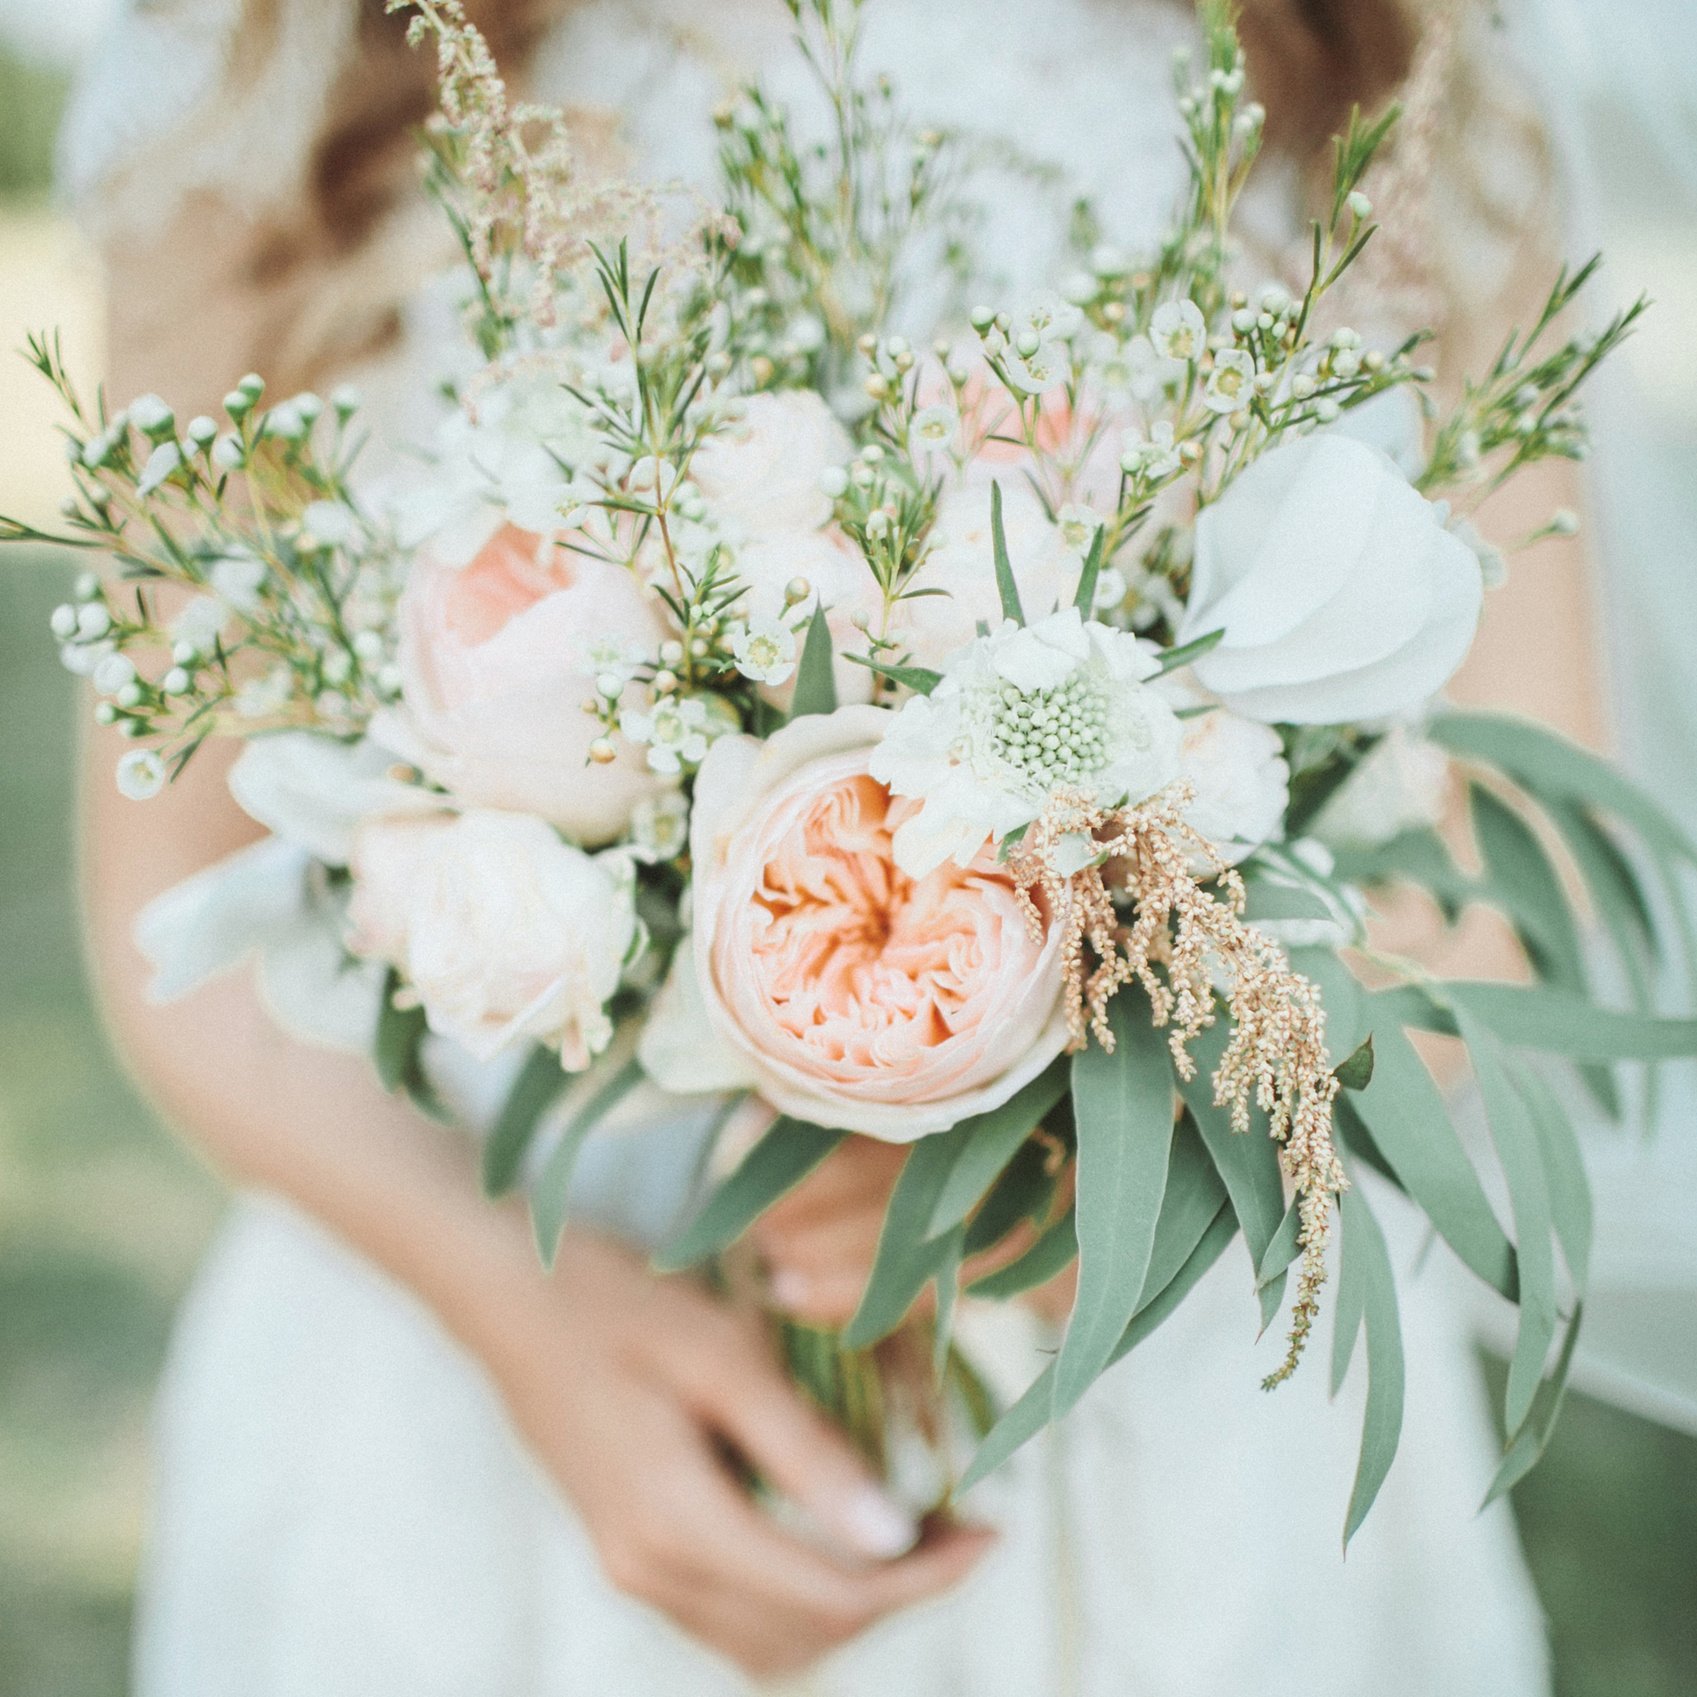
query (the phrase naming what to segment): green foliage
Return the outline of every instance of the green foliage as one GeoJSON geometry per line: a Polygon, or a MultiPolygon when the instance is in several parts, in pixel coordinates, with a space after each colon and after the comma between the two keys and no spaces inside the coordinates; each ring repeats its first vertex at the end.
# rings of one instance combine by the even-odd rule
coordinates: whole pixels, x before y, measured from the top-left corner
{"type": "Polygon", "coordinates": [[[815,610],[809,622],[796,675],[790,715],[791,720],[814,714],[828,714],[836,710],[837,698],[834,670],[834,648],[823,605],[815,610]]]}

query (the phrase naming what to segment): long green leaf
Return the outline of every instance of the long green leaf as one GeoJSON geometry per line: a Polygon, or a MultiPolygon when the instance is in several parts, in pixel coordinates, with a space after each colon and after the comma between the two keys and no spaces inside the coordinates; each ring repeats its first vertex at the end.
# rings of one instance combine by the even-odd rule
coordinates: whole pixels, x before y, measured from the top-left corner
{"type": "Polygon", "coordinates": [[[860,1303],[844,1332],[845,1347],[864,1350],[896,1329],[927,1285],[959,1250],[961,1229],[934,1237],[928,1229],[938,1195],[953,1165],[953,1155],[946,1145],[950,1133],[920,1139],[910,1150],[886,1209],[873,1265],[860,1303]]]}
{"type": "Polygon", "coordinates": [[[1697,866],[1697,848],[1672,816],[1656,800],[1609,764],[1532,721],[1504,715],[1447,712],[1432,720],[1427,734],[1453,753],[1494,766],[1538,799],[1551,798],[1605,811],[1625,821],[1659,856],[1697,866]]]}
{"type": "Polygon", "coordinates": [[[1351,971],[1333,950],[1316,947],[1300,947],[1288,951],[1294,969],[1316,985],[1326,1014],[1327,1047],[1334,1058],[1352,1054],[1370,1033],[1366,1016],[1366,993],[1351,971]]]}
{"type": "Polygon", "coordinates": [[[1174,1108],[1172,1073],[1165,1035],[1154,1028],[1146,997],[1128,987],[1115,996],[1108,1012],[1116,1046],[1111,1053],[1094,1042],[1073,1058],[1072,1090],[1077,1140],[1077,1225],[1080,1255],[1078,1293],[1058,1360],[1055,1387],[1055,1416],[1067,1413],[1104,1367],[1136,1308],[1145,1281],[1167,1177],[1174,1108]]]}
{"type": "Polygon", "coordinates": [[[482,1181],[486,1195],[500,1197],[513,1189],[542,1118],[563,1093],[571,1078],[562,1067],[559,1054],[541,1045],[534,1046],[514,1082],[485,1143],[482,1161],[482,1181]]]}
{"type": "Polygon", "coordinates": [[[1025,621],[1017,584],[1009,557],[1004,526],[1001,490],[998,483],[991,482],[991,516],[994,568],[1003,617],[1022,625],[1025,621]]]}
{"type": "Polygon", "coordinates": [[[1361,1527],[1386,1477],[1400,1441],[1404,1394],[1404,1361],[1393,1271],[1383,1236],[1358,1186],[1351,1186],[1341,1197],[1342,1227],[1350,1252],[1361,1256],[1365,1284],[1363,1305],[1368,1369],[1368,1384],[1361,1450],[1346,1517],[1344,1547],[1361,1527]]]}
{"type": "Polygon", "coordinates": [[[1542,1076],[1524,1062],[1513,1069],[1516,1081],[1529,1109],[1542,1153],[1556,1234],[1575,1287],[1582,1295],[1588,1284],[1593,1218],[1591,1191],[1578,1139],[1566,1110],[1542,1076]]]}
{"type": "Polygon", "coordinates": [[[1031,1247],[1015,1261],[974,1281],[967,1289],[970,1295],[992,1300],[1007,1300],[1046,1283],[1065,1269],[1077,1255],[1077,1245],[1074,1209],[1069,1207],[1063,1215],[1046,1228],[1031,1247]]]}
{"type": "Polygon", "coordinates": [[[1505,1425],[1515,1432],[1528,1415],[1558,1324],[1551,1207],[1540,1141],[1525,1101],[1510,1073],[1507,1059],[1494,1035],[1464,1011],[1458,1021],[1481,1091],[1490,1132],[1508,1187],[1515,1228],[1519,1282],[1519,1318],[1505,1396],[1505,1425]]]}
{"type": "Polygon", "coordinates": [[[997,1108],[962,1122],[931,1141],[945,1144],[952,1156],[926,1230],[927,1237],[937,1235],[963,1220],[977,1206],[999,1174],[1068,1089],[1068,1067],[1059,1060],[997,1108]]]}
{"type": "Polygon", "coordinates": [[[1375,1079],[1366,1091],[1350,1096],[1349,1107],[1358,1115],[1399,1181],[1466,1265],[1511,1300],[1518,1291],[1514,1249],[1495,1216],[1447,1112],[1441,1093],[1395,1018],[1380,1017],[1388,1007],[1395,1014],[1399,1006],[1376,994],[1368,999],[1374,1011],[1375,1079]]]}
{"type": "MultiPolygon", "coordinates": [[[[1508,916],[1540,980],[1580,994],[1588,988],[1578,925],[1559,874],[1530,825],[1512,808],[1481,785],[1470,786],[1473,829],[1487,871],[1482,897],[1496,904],[1508,916]]],[[[1587,1086],[1606,1114],[1618,1119],[1621,1105],[1617,1083],[1606,1067],[1594,1065],[1581,1069],[1587,1086]]]]}
{"type": "Polygon", "coordinates": [[[1096,529],[1082,567],[1075,595],[1074,606],[1087,622],[1094,617],[1096,591],[1103,559],[1107,528],[1099,525],[1096,529]]]}
{"type": "Polygon", "coordinates": [[[1285,1274],[1300,1252],[1301,1217],[1298,1204],[1293,1202],[1287,1210],[1265,1252],[1256,1263],[1256,1276],[1258,1288],[1265,1289],[1277,1283],[1282,1291],[1282,1282],[1285,1274]]]}
{"type": "Polygon", "coordinates": [[[1369,1247],[1354,1241],[1340,1219],[1338,1264],[1333,1299],[1333,1331],[1329,1389],[1335,1398],[1346,1378],[1364,1317],[1368,1276],[1369,1247]]]}
{"type": "Polygon", "coordinates": [[[1484,981],[1449,981],[1428,989],[1411,985],[1378,994],[1373,1000],[1402,1023],[1453,1035],[1457,1029],[1453,1007],[1464,1007],[1511,1047],[1559,1054],[1576,1061],[1672,1060],[1697,1055],[1697,1020],[1653,1017],[1601,1006],[1580,995],[1547,986],[1523,986],[1484,981]]]}
{"type": "MultiPolygon", "coordinates": [[[[1120,1359],[1164,1322],[1224,1252],[1237,1233],[1235,1217],[1222,1194],[1214,1213],[1190,1239],[1181,1261],[1133,1318],[1115,1347],[1109,1366],[1120,1359]]],[[[1016,1402],[1007,1409],[980,1446],[956,1489],[957,1497],[994,1470],[1053,1419],[1055,1363],[1048,1364],[1016,1402]]],[[[1173,1236],[1175,1246],[1184,1240],[1176,1231],[1173,1236]]],[[[1159,1259],[1150,1268],[1155,1272],[1159,1259]]]]}
{"type": "MultiPolygon", "coordinates": [[[[1194,1079],[1180,1085],[1182,1095],[1215,1168],[1224,1183],[1255,1268],[1259,1266],[1278,1230],[1286,1210],[1277,1146],[1262,1123],[1241,1134],[1232,1131],[1229,1111],[1214,1104],[1212,1079],[1230,1036],[1222,1021],[1204,1033],[1191,1047],[1197,1065],[1194,1079]]],[[[1270,1323],[1283,1297],[1282,1281],[1276,1279],[1257,1286],[1264,1325],[1270,1323]]]]}
{"type": "Polygon", "coordinates": [[[391,968],[385,978],[379,1008],[374,1054],[377,1075],[384,1089],[392,1093],[401,1088],[417,1065],[418,1050],[427,1029],[425,1012],[421,1006],[397,1007],[394,996],[401,986],[400,975],[391,968]]]}
{"type": "Polygon", "coordinates": [[[793,1188],[831,1153],[847,1133],[787,1118],[780,1117],[730,1175],[720,1185],[694,1220],[657,1253],[655,1263],[663,1272],[680,1270],[718,1253],[735,1241],[769,1205],[793,1188]]]}
{"type": "Polygon", "coordinates": [[[570,1119],[532,1188],[530,1199],[534,1235],[543,1264],[551,1268],[566,1220],[572,1176],[582,1144],[591,1131],[644,1076],[640,1063],[633,1055],[598,1088],[570,1119]]]}
{"type": "Polygon", "coordinates": [[[845,658],[920,695],[929,696],[943,677],[941,673],[929,668],[888,663],[866,656],[847,654],[845,658]]]}
{"type": "Polygon", "coordinates": [[[822,603],[815,611],[808,626],[797,671],[790,713],[791,721],[811,715],[832,713],[838,705],[834,668],[834,646],[822,603]]]}
{"type": "Polygon", "coordinates": [[[1583,1317],[1583,1304],[1576,1304],[1565,1334],[1561,1351],[1551,1375],[1539,1389],[1529,1416],[1513,1437],[1486,1494],[1482,1507],[1487,1507],[1520,1481],[1539,1460],[1553,1431],[1560,1412],[1583,1317]]]}

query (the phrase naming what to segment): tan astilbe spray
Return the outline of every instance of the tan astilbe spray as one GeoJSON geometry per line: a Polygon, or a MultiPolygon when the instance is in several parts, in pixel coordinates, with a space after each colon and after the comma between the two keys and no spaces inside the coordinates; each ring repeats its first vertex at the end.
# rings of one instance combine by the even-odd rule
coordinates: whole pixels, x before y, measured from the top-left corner
{"type": "Polygon", "coordinates": [[[552,326],[557,315],[556,280],[562,271],[583,258],[591,240],[642,221],[653,213],[651,194],[628,183],[588,183],[577,171],[563,110],[551,105],[513,100],[485,38],[467,17],[461,0],[387,0],[388,12],[412,10],[408,39],[415,47],[433,40],[437,57],[438,109],[428,127],[437,134],[450,133],[460,149],[453,170],[462,194],[463,237],[469,260],[486,290],[496,290],[498,257],[516,251],[528,263],[528,316],[541,327],[552,326]]]}
{"type": "Polygon", "coordinates": [[[1212,1079],[1216,1105],[1228,1109],[1234,1133],[1248,1134],[1253,1107],[1264,1112],[1298,1202],[1302,1260],[1286,1358],[1265,1383],[1268,1389],[1287,1378],[1300,1358],[1318,1310],[1334,1199],[1347,1184],[1332,1141],[1332,1111],[1338,1088],[1325,1041],[1325,1013],[1315,984],[1293,970],[1282,948],[1244,919],[1243,880],[1184,819],[1194,792],[1179,783],[1134,807],[1109,809],[1078,793],[1060,792],[1007,856],[1032,925],[1060,925],[1070,1047],[1078,1051],[1092,1040],[1113,1049],[1107,1007],[1117,990],[1135,981],[1149,997],[1156,1027],[1168,1029],[1174,1068],[1185,1081],[1196,1075],[1189,1044],[1217,1019],[1216,980],[1221,978],[1232,1034],[1212,1079]],[[1091,863],[1073,871],[1081,837],[1090,845],[1091,863]],[[1129,900],[1129,925],[1115,894],[1129,900]]]}

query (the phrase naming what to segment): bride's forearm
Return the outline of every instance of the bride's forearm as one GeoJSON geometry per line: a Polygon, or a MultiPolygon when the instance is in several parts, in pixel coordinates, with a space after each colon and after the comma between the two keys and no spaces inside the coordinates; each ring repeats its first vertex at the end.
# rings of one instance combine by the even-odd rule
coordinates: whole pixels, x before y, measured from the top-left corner
{"type": "Polygon", "coordinates": [[[233,1181],[283,1195],[414,1291],[464,1340],[481,1349],[501,1314],[541,1282],[526,1226],[514,1211],[492,1207],[480,1196],[468,1145],[380,1089],[366,1060],[303,1046],[273,1024],[245,975],[229,975],[179,1002],[161,1006],[147,997],[147,969],[130,936],[135,914],[146,901],[255,834],[227,798],[218,753],[175,788],[145,805],[126,802],[111,787],[112,739],[91,738],[85,801],[84,884],[91,965],[110,1028],[132,1072],[167,1120],[233,1181]]]}

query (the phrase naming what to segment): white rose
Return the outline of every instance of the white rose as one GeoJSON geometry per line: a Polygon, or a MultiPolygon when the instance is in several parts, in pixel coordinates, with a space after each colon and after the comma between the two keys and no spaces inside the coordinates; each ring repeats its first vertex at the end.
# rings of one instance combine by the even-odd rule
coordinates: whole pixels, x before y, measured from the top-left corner
{"type": "Polygon", "coordinates": [[[820,481],[829,469],[842,466],[853,454],[852,440],[820,396],[811,391],[764,392],[747,398],[742,419],[704,441],[691,462],[689,476],[727,535],[751,540],[820,529],[831,518],[832,504],[820,481]]]}
{"type": "Polygon", "coordinates": [[[1180,753],[1180,776],[1194,787],[1196,797],[1185,818],[1228,864],[1237,864],[1256,848],[1280,834],[1289,799],[1289,774],[1280,736],[1268,726],[1218,707],[1185,721],[1180,753]]]}
{"type": "Polygon", "coordinates": [[[614,1029],[606,1011],[638,936],[630,862],[620,855],[591,856],[563,842],[549,826],[530,816],[484,811],[425,819],[375,822],[362,827],[354,845],[348,943],[355,954],[386,960],[401,971],[424,1007],[431,1029],[484,1060],[525,1038],[557,1048],[566,1070],[581,1070],[608,1045],[614,1029]]]}
{"type": "Polygon", "coordinates": [[[1197,519],[1192,591],[1177,639],[1181,644],[1223,627],[1224,640],[1194,663],[1194,676],[1238,713],[1267,722],[1326,724],[1376,718],[1408,709],[1432,696],[1453,674],[1471,646],[1482,603],[1482,581],[1477,559],[1383,452],[1346,437],[1319,433],[1275,449],[1249,468],[1197,519]]]}

